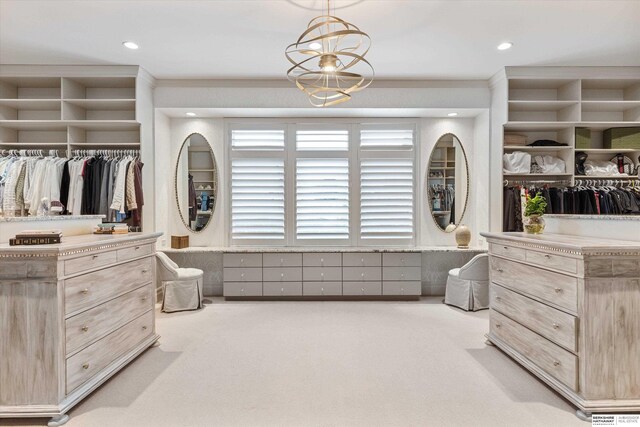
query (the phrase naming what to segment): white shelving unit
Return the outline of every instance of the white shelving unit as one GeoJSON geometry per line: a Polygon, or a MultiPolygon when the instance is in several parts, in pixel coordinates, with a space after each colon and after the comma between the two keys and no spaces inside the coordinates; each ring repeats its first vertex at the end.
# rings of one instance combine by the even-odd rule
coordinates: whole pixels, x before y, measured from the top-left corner
{"type": "MultiPolygon", "coordinates": [[[[0,70],[0,150],[27,149],[58,150],[59,156],[71,156],[73,150],[112,149],[139,150],[143,163],[153,164],[153,94],[154,78],[138,66],[114,66],[1,65],[0,70]]],[[[143,171],[143,190],[145,194],[145,207],[151,207],[154,203],[152,167],[145,167],[143,171]]],[[[154,215],[145,215],[143,210],[143,229],[154,229],[154,215]]]]}
{"type": "MultiPolygon", "coordinates": [[[[500,155],[517,151],[529,152],[532,156],[548,154],[564,159],[567,173],[554,175],[540,174],[507,174],[502,172],[502,167],[492,175],[500,180],[535,181],[539,183],[543,180],[574,183],[576,179],[625,179],[620,177],[587,177],[575,175],[575,152],[585,151],[590,159],[610,160],[618,153],[624,154],[638,164],[640,149],[604,149],[603,133],[606,129],[624,127],[640,127],[640,67],[508,67],[491,79],[491,86],[493,94],[492,109],[492,139],[500,148],[500,155]],[[528,144],[544,138],[566,144],[566,146],[536,147],[504,145],[505,133],[524,135],[528,144]],[[590,130],[591,141],[588,149],[576,148],[576,131],[579,127],[590,130]]],[[[492,203],[502,207],[502,194],[495,179],[491,197],[501,199],[492,203]]],[[[491,221],[493,229],[501,229],[499,216],[494,214],[491,221]]]]}

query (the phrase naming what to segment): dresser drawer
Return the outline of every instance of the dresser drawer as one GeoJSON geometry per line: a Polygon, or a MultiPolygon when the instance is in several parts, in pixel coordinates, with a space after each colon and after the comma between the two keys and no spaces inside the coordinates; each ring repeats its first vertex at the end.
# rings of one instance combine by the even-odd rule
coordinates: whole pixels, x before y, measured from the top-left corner
{"type": "Polygon", "coordinates": [[[505,316],[492,309],[490,313],[490,327],[491,333],[506,343],[516,351],[536,365],[575,391],[578,389],[577,372],[578,357],[574,355],[505,316]]]}
{"type": "Polygon", "coordinates": [[[225,267],[223,271],[224,282],[253,282],[262,281],[262,273],[263,269],[261,268],[250,267],[246,268],[229,268],[225,267]]]}
{"type": "Polygon", "coordinates": [[[396,295],[400,296],[407,295],[421,295],[421,281],[383,281],[383,295],[396,295]]]}
{"type": "Polygon", "coordinates": [[[303,267],[303,281],[342,281],[342,267],[303,267]]]}
{"type": "Polygon", "coordinates": [[[66,320],[66,354],[68,355],[111,332],[147,311],[153,309],[153,287],[151,283],[141,287],[66,320]]]}
{"type": "Polygon", "coordinates": [[[142,244],[117,250],[117,258],[118,262],[125,261],[141,257],[147,255],[151,255],[153,252],[153,244],[142,244]]]}
{"type": "Polygon", "coordinates": [[[86,310],[138,287],[153,280],[153,270],[152,265],[155,260],[149,257],[97,271],[65,280],[65,314],[69,315],[76,312],[86,310]]]}
{"type": "Polygon", "coordinates": [[[67,359],[66,364],[66,391],[69,393],[90,379],[111,363],[129,351],[153,332],[153,311],[148,312],[125,325],[67,359]]]}
{"type": "Polygon", "coordinates": [[[525,258],[527,262],[548,268],[575,274],[577,273],[578,262],[576,259],[558,255],[539,252],[535,251],[527,250],[525,254],[525,258]]]}
{"type": "Polygon", "coordinates": [[[492,283],[490,287],[491,292],[491,308],[501,313],[561,346],[573,352],[577,352],[577,318],[561,311],[492,283]]]}
{"type": "Polygon", "coordinates": [[[316,266],[320,267],[327,266],[335,266],[340,267],[342,264],[342,253],[303,253],[303,266],[316,266]]]}
{"type": "Polygon", "coordinates": [[[342,295],[342,282],[338,281],[316,282],[313,281],[309,282],[304,281],[303,284],[303,296],[337,296],[342,295]]]}
{"type": "Polygon", "coordinates": [[[511,259],[524,261],[526,256],[525,253],[526,251],[523,249],[507,245],[496,243],[491,243],[489,246],[489,250],[491,254],[493,254],[509,258],[511,259]]]}
{"type": "Polygon", "coordinates": [[[223,256],[223,267],[262,267],[262,253],[245,253],[241,254],[231,253],[224,253],[223,256]]]}
{"type": "Polygon", "coordinates": [[[283,268],[276,267],[266,268],[266,266],[263,270],[263,282],[275,282],[298,281],[302,281],[302,267],[281,267],[283,268]]]}
{"type": "Polygon", "coordinates": [[[343,281],[381,281],[381,267],[343,267],[343,281]]]}
{"type": "Polygon", "coordinates": [[[245,297],[262,296],[262,282],[224,282],[223,287],[223,295],[226,297],[245,297]]]}
{"type": "Polygon", "coordinates": [[[343,282],[343,295],[352,296],[377,296],[382,295],[382,283],[378,281],[377,282],[371,281],[365,282],[343,282]]]}
{"type": "Polygon", "coordinates": [[[298,253],[263,253],[263,267],[298,267],[302,266],[302,254],[298,253]]]}
{"type": "Polygon", "coordinates": [[[303,293],[302,282],[283,282],[279,283],[273,282],[264,282],[263,285],[263,296],[302,296],[303,293]]]}
{"type": "Polygon", "coordinates": [[[422,253],[383,253],[382,258],[383,266],[416,267],[421,267],[422,253]]]}
{"type": "Polygon", "coordinates": [[[490,258],[491,272],[491,280],[496,283],[525,294],[533,296],[562,308],[577,312],[577,278],[558,273],[553,272],[520,263],[491,256],[490,258]]]}
{"type": "Polygon", "coordinates": [[[65,275],[69,275],[93,269],[112,264],[117,263],[117,255],[116,251],[109,251],[105,252],[101,252],[76,258],[64,261],[64,271],[65,275]]]}
{"type": "Polygon", "coordinates": [[[343,266],[381,266],[381,253],[343,253],[343,266]]]}
{"type": "Polygon", "coordinates": [[[384,266],[382,271],[383,275],[383,280],[388,281],[421,281],[421,267],[388,267],[384,266]]]}

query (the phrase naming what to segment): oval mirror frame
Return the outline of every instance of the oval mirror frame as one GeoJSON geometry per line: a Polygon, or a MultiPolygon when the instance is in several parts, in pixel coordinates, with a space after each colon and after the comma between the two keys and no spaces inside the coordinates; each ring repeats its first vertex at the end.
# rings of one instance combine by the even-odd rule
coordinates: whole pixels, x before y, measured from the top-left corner
{"type": "MultiPolygon", "coordinates": [[[[183,225],[192,233],[202,233],[210,224],[217,204],[218,182],[218,169],[216,159],[213,151],[209,142],[204,135],[198,132],[192,132],[184,140],[178,153],[174,174],[174,190],[176,205],[183,225]],[[213,186],[212,190],[213,202],[211,208],[211,216],[205,225],[199,230],[195,230],[190,227],[189,223],[183,214],[180,202],[178,188],[178,175],[180,168],[180,162],[185,148],[188,149],[187,144],[192,136],[199,135],[206,143],[211,159],[213,166],[213,186]]],[[[203,151],[205,154],[207,151],[203,151]]],[[[187,163],[189,160],[187,157],[187,163]]]]}
{"type": "Polygon", "coordinates": [[[436,142],[431,151],[426,172],[426,183],[427,201],[429,208],[429,212],[437,228],[446,233],[450,233],[456,230],[463,220],[468,204],[470,189],[470,182],[468,158],[467,158],[465,149],[460,139],[454,134],[449,132],[441,135],[436,142]],[[434,155],[439,143],[446,137],[451,137],[457,141],[463,157],[466,177],[465,183],[466,187],[466,193],[464,196],[464,202],[460,216],[458,221],[453,221],[453,227],[450,225],[443,228],[436,219],[430,197],[430,185],[429,181],[431,177],[429,176],[432,168],[432,163],[434,159],[434,155]]]}

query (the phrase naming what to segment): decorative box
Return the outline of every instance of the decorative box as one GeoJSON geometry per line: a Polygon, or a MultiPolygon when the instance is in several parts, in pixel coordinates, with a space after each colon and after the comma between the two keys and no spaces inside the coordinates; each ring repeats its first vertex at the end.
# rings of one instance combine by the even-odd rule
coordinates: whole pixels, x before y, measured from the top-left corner
{"type": "Polygon", "coordinates": [[[505,133],[504,136],[504,145],[507,146],[525,146],[527,142],[527,136],[518,134],[505,133]]]}
{"type": "Polygon", "coordinates": [[[176,249],[181,249],[189,247],[189,237],[188,235],[176,236],[172,235],[171,238],[171,248],[176,249]]]}
{"type": "Polygon", "coordinates": [[[592,148],[591,143],[591,130],[587,128],[575,128],[575,149],[587,149],[592,148]]]}
{"type": "Polygon", "coordinates": [[[603,147],[613,149],[636,149],[640,150],[640,128],[636,127],[629,127],[625,128],[614,128],[608,129],[603,132],[603,147]]]}

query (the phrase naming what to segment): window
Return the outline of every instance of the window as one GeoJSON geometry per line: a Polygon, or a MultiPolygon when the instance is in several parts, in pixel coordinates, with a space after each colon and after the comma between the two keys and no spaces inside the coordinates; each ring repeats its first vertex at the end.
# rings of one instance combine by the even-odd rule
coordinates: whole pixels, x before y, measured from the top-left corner
{"type": "Polygon", "coordinates": [[[238,245],[358,245],[389,244],[412,245],[415,237],[415,125],[381,124],[347,124],[339,123],[269,124],[232,124],[230,135],[230,185],[231,243],[238,245]]]}
{"type": "Polygon", "coordinates": [[[345,240],[349,238],[349,166],[348,159],[337,158],[333,159],[298,159],[296,170],[296,239],[334,239],[345,240]]]}

